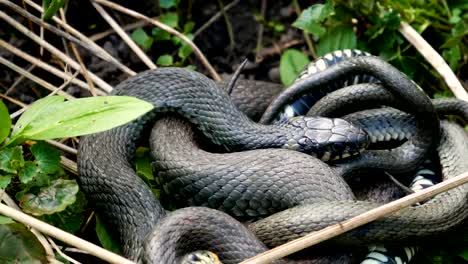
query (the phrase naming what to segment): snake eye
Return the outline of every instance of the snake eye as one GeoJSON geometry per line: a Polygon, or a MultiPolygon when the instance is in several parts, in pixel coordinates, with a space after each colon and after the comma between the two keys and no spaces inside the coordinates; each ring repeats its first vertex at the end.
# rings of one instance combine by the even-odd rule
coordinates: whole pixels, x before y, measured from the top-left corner
{"type": "Polygon", "coordinates": [[[196,261],[200,261],[200,258],[196,255],[198,254],[190,254],[188,257],[189,260],[194,262],[196,261]]]}

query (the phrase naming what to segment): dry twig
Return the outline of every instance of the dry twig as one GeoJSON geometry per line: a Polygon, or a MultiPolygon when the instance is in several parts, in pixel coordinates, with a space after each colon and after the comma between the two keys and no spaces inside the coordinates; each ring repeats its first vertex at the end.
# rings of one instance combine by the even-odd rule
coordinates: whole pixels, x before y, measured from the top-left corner
{"type": "MultiPolygon", "coordinates": [[[[106,58],[105,60],[113,64],[122,71],[131,76],[137,75],[135,74],[137,73],[133,71],[126,66],[121,63],[115,58],[89,38],[84,35],[77,30],[72,27],[55,16],[51,17],[57,24],[61,26],[69,32],[87,44],[94,47],[96,51],[99,51],[102,57],[106,58]]],[[[30,0],[22,0],[35,9],[41,12],[44,10],[38,5],[30,0]]]]}
{"type": "Polygon", "coordinates": [[[353,229],[391,214],[401,209],[430,198],[436,195],[462,185],[468,183],[468,171],[455,177],[425,189],[409,195],[366,212],[339,223],[309,234],[267,251],[240,263],[243,264],[260,264],[269,263],[273,261],[289,255],[324,241],[342,234],[353,229]]]}
{"type": "Polygon", "coordinates": [[[401,21],[399,31],[421,54],[436,70],[443,78],[448,86],[452,91],[457,98],[468,102],[468,94],[456,76],[453,72],[450,67],[444,60],[436,50],[415,30],[408,24],[401,21]]]}
{"type": "MultiPolygon", "coordinates": [[[[75,61],[70,58],[65,54],[48,43],[19,23],[2,11],[0,11],[0,18],[4,20],[16,29],[42,46],[54,55],[70,65],[70,66],[76,70],[78,70],[82,67],[75,61]]],[[[90,77],[103,91],[108,92],[112,91],[112,87],[93,73],[89,72],[90,77]]]]}
{"type": "Polygon", "coordinates": [[[100,15],[105,19],[108,23],[132,50],[147,66],[147,67],[151,69],[156,69],[157,67],[152,61],[129,36],[120,26],[100,5],[93,1],[91,1],[91,2],[100,15]]]}
{"type": "Polygon", "coordinates": [[[204,24],[198,29],[194,32],[193,36],[196,37],[207,28],[223,15],[223,12],[226,12],[236,5],[241,1],[239,0],[234,0],[219,11],[213,16],[204,24]]]}
{"type": "MultiPolygon", "coordinates": [[[[122,26],[122,28],[125,32],[126,31],[132,30],[137,28],[146,26],[150,24],[148,21],[147,21],[140,20],[135,22],[122,26]]],[[[89,39],[93,41],[97,41],[110,35],[116,33],[114,29],[113,30],[112,28],[96,34],[95,34],[89,37],[89,39]]],[[[157,19],[157,17],[154,17],[150,19],[157,19]]]]}
{"type": "Polygon", "coordinates": [[[92,1],[106,6],[121,12],[139,19],[147,21],[152,24],[180,38],[192,48],[195,54],[201,62],[207,69],[212,77],[216,81],[221,81],[220,77],[206,58],[196,45],[188,38],[183,34],[172,28],[154,19],[152,19],[137,12],[126,8],[120,5],[111,2],[106,0],[90,0],[92,1]]]}

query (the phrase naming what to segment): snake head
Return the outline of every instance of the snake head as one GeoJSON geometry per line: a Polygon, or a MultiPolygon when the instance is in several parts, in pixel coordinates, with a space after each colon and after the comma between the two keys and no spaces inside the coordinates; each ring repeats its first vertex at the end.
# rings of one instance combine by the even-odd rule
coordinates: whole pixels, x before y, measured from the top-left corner
{"type": "Polygon", "coordinates": [[[370,139],[366,132],[360,128],[345,120],[337,118],[309,117],[298,116],[288,120],[287,124],[295,128],[296,134],[291,137],[284,146],[284,148],[290,149],[306,153],[319,158],[324,161],[339,159],[355,155],[366,149],[370,142],[370,139]]]}
{"type": "Polygon", "coordinates": [[[210,251],[204,250],[198,250],[184,255],[180,263],[183,264],[222,264],[216,254],[210,251]]]}

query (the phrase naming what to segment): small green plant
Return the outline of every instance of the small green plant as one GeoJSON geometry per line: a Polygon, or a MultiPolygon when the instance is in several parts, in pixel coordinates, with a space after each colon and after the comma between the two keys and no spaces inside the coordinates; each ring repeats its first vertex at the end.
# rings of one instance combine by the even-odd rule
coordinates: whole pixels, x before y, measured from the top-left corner
{"type": "MultiPolygon", "coordinates": [[[[63,96],[50,96],[38,100],[25,111],[13,127],[10,135],[11,121],[6,105],[0,100],[0,144],[0,171],[0,189],[15,196],[22,210],[37,217],[72,233],[78,230],[83,220],[83,212],[86,203],[83,195],[79,192],[79,188],[76,180],[70,178],[60,166],[60,152],[42,140],[83,135],[104,131],[131,121],[151,110],[153,105],[133,97],[119,96],[109,96],[84,98],[66,102],[63,96]]],[[[14,224],[2,216],[0,223],[0,237],[7,237],[11,240],[30,239],[27,233],[21,237],[18,224],[14,224]]],[[[27,254],[20,257],[24,260],[34,257],[27,254]]],[[[6,245],[0,244],[0,252],[6,250],[6,245]]],[[[31,250],[36,246],[30,244],[31,250]]],[[[25,248],[28,243],[24,242],[25,248]]]]}
{"type": "Polygon", "coordinates": [[[429,0],[411,1],[407,0],[399,1],[384,0],[385,1],[328,0],[323,4],[315,4],[305,9],[292,25],[312,35],[315,49],[310,52],[314,56],[321,56],[336,49],[355,48],[367,51],[383,58],[401,70],[415,81],[429,93],[447,96],[451,95],[442,79],[411,45],[403,37],[399,32],[400,22],[404,21],[410,24],[420,33],[427,37],[432,46],[440,53],[449,64],[455,73],[461,73],[462,68],[468,63],[468,57],[462,55],[468,53],[467,37],[468,33],[468,5],[466,1],[445,1],[429,0]]]}
{"type": "MultiPolygon", "coordinates": [[[[192,48],[180,38],[176,36],[173,36],[169,33],[156,27],[152,27],[150,35],[143,28],[139,28],[133,31],[131,35],[132,38],[142,49],[147,50],[151,49],[155,45],[169,43],[174,47],[173,52],[161,54],[156,60],[156,63],[161,66],[181,66],[185,65],[186,60],[193,52],[192,48]]],[[[177,8],[178,1],[160,1],[159,4],[164,11],[159,18],[159,21],[170,27],[175,29],[182,33],[192,41],[194,37],[192,33],[195,24],[191,21],[182,22],[177,12],[168,11],[172,8],[177,8]]]]}

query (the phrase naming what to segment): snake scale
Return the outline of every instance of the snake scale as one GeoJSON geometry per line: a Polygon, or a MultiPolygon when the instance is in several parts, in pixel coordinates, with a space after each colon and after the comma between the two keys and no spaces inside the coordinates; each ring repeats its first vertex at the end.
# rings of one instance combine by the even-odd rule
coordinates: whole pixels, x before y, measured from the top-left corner
{"type": "MultiPolygon", "coordinates": [[[[379,204],[356,201],[349,187],[337,171],[339,167],[331,167],[319,159],[292,149],[315,155],[325,160],[330,157],[330,152],[339,152],[341,156],[356,154],[367,146],[369,138],[361,129],[342,119],[312,118],[296,118],[278,125],[266,126],[251,122],[214,83],[204,76],[185,69],[168,68],[144,72],[116,87],[113,94],[135,96],[153,103],[157,110],[131,123],[105,132],[83,137],[80,144],[78,164],[80,174],[79,181],[83,191],[118,234],[126,256],[134,260],[145,255],[144,261],[150,263],[177,263],[183,254],[196,250],[194,244],[217,253],[223,263],[235,263],[266,250],[266,246],[273,246],[372,208],[379,204]],[[180,205],[199,205],[219,209],[239,218],[267,217],[250,225],[248,230],[229,216],[211,209],[192,208],[180,209],[168,215],[150,190],[132,169],[131,162],[136,147],[144,131],[157,118],[152,134],[154,165],[165,187],[180,205]],[[206,152],[199,143],[208,140],[221,147],[215,153],[206,152]],[[198,223],[192,228],[173,229],[186,221],[198,223]],[[218,227],[218,235],[209,235],[206,229],[218,227]],[[166,112],[176,113],[166,118],[161,117],[166,112]],[[180,116],[190,120],[192,124],[179,120],[180,116]],[[171,128],[181,129],[177,137],[171,128]],[[157,235],[148,236],[154,228],[157,235]],[[231,153],[219,153],[226,151],[243,151],[231,153]],[[287,222],[292,219],[304,222],[287,222]]],[[[435,210],[428,203],[365,227],[370,236],[363,237],[363,228],[338,238],[346,243],[395,240],[413,242],[419,235],[428,236],[444,232],[466,220],[466,188],[461,187],[434,200],[448,202],[444,208],[435,210]],[[439,223],[433,229],[410,224],[406,227],[413,232],[406,234],[397,225],[408,223],[408,219],[439,223]]],[[[390,70],[397,78],[385,77],[381,71],[376,77],[384,77],[384,85],[400,98],[405,96],[412,97],[424,107],[416,109],[414,115],[426,117],[416,125],[416,133],[420,136],[419,141],[409,139],[407,145],[431,148],[430,141],[439,137],[438,131],[439,123],[432,105],[424,94],[415,91],[407,78],[399,75],[392,67],[373,58],[350,61],[340,69],[332,68],[321,73],[320,83],[324,84],[338,74],[355,72],[354,68],[372,74],[373,63],[390,70]],[[393,88],[403,85],[402,91],[393,88]],[[404,94],[409,86],[411,94],[404,94]],[[428,133],[427,126],[432,126],[428,133]]],[[[467,169],[459,163],[468,156],[457,144],[445,144],[439,150],[445,178],[467,169]],[[446,159],[450,159],[452,163],[443,165],[446,159]],[[456,153],[446,154],[455,149],[456,153]]],[[[456,128],[443,125],[442,141],[452,142],[467,135],[454,132],[456,128]]],[[[415,159],[428,153],[421,151],[415,159]]],[[[335,259],[347,258],[338,254],[335,259]]],[[[321,262],[320,257],[314,263],[321,262]]]]}

